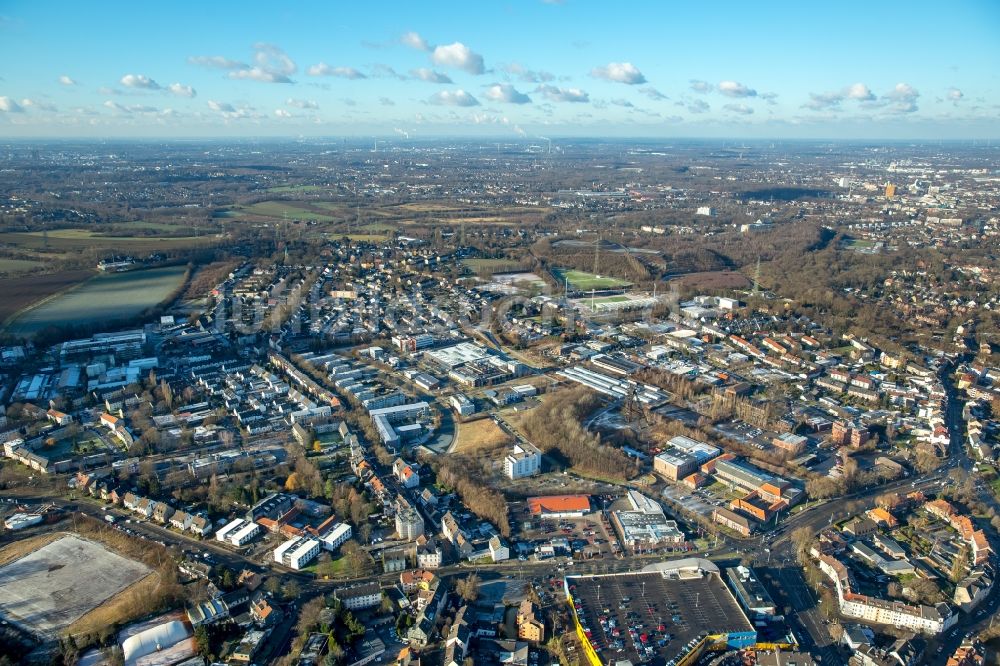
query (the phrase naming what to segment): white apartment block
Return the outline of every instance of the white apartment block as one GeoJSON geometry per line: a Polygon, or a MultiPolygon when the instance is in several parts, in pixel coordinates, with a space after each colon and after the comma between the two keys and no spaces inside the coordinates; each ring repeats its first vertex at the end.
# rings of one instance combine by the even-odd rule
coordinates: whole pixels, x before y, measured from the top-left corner
{"type": "Polygon", "coordinates": [[[523,443],[517,443],[504,459],[504,470],[506,475],[513,480],[530,476],[539,473],[541,461],[541,452],[531,444],[523,443]]]}
{"type": "Polygon", "coordinates": [[[273,556],[275,562],[295,570],[299,570],[309,564],[319,553],[321,549],[320,541],[311,538],[297,537],[285,542],[274,551],[273,556]]]}

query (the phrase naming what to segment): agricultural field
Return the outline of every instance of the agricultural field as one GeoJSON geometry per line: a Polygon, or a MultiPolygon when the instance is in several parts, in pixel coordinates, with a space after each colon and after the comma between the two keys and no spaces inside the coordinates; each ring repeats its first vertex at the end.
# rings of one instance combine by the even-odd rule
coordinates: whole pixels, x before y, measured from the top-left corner
{"type": "Polygon", "coordinates": [[[215,235],[198,236],[114,236],[88,230],[76,229],[57,229],[47,232],[18,232],[0,233],[0,245],[9,245],[21,249],[63,251],[73,252],[92,248],[114,250],[120,252],[138,252],[187,248],[213,245],[220,239],[215,235]]]}
{"type": "Polygon", "coordinates": [[[0,291],[4,296],[0,301],[0,322],[4,322],[9,318],[30,305],[61,291],[81,283],[94,275],[94,271],[86,270],[70,270],[41,275],[33,275],[0,279],[0,291]]]}
{"type": "Polygon", "coordinates": [[[46,539],[28,552],[0,567],[0,615],[37,634],[47,636],[55,635],[104,602],[150,574],[150,569],[141,563],[126,558],[112,552],[100,544],[68,534],[54,540],[46,539]]]}
{"type": "Polygon", "coordinates": [[[519,266],[519,262],[510,259],[488,258],[471,258],[462,260],[462,263],[473,271],[482,273],[510,271],[516,270],[519,266]]]}
{"type": "Polygon", "coordinates": [[[32,335],[50,326],[103,322],[126,318],[137,315],[147,308],[157,305],[182,285],[186,270],[185,266],[171,266],[150,269],[97,275],[77,287],[58,294],[19,314],[6,324],[7,331],[16,335],[32,335]]]}
{"type": "Polygon", "coordinates": [[[307,220],[312,220],[320,222],[329,222],[336,221],[335,217],[310,208],[308,204],[279,201],[266,201],[239,208],[239,212],[246,216],[253,216],[271,218],[283,218],[307,220]]]}
{"type": "Polygon", "coordinates": [[[473,453],[479,451],[494,449],[512,443],[513,439],[490,418],[484,418],[474,421],[458,424],[458,431],[454,451],[456,453],[473,453]]]}
{"type": "Polygon", "coordinates": [[[0,274],[15,275],[21,273],[28,272],[44,265],[43,262],[25,259],[0,258],[0,274]]]}
{"type": "Polygon", "coordinates": [[[332,237],[338,238],[346,236],[348,238],[352,241],[359,242],[367,242],[378,243],[387,240],[387,236],[378,234],[366,234],[351,233],[347,234],[331,234],[332,237]]]}
{"type": "Polygon", "coordinates": [[[267,192],[276,193],[308,193],[326,190],[323,186],[313,185],[286,185],[268,188],[267,192]]]}
{"type": "Polygon", "coordinates": [[[576,270],[566,269],[553,269],[553,274],[560,283],[568,282],[570,290],[579,290],[583,291],[625,288],[632,285],[627,281],[616,278],[597,275],[576,270]]]}

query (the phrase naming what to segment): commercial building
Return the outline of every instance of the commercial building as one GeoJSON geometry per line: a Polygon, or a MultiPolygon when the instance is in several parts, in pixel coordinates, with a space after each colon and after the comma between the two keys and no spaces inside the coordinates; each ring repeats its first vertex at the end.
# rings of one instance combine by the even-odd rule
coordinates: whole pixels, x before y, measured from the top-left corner
{"type": "Polygon", "coordinates": [[[456,393],[450,397],[450,403],[459,416],[469,416],[475,413],[475,404],[466,396],[460,393],[456,393]]]}
{"type": "Polygon", "coordinates": [[[777,612],[776,605],[765,588],[761,583],[752,569],[744,566],[726,569],[726,578],[735,596],[750,617],[761,616],[774,616],[777,612]]]}
{"type": "Polygon", "coordinates": [[[749,536],[753,528],[749,519],[743,516],[723,507],[716,507],[713,512],[712,517],[714,522],[733,530],[743,536],[749,536]]]}
{"type": "Polygon", "coordinates": [[[700,465],[718,456],[721,452],[719,448],[710,445],[684,436],[675,436],[665,444],[665,451],[657,455],[654,459],[654,471],[670,480],[675,481],[685,478],[697,470],[700,465]]]}
{"type": "Polygon", "coordinates": [[[565,590],[572,607],[572,621],[587,663],[596,666],[623,662],[692,664],[708,649],[742,649],[755,645],[757,636],[753,625],[722,580],[718,567],[707,559],[689,558],[650,565],[639,571],[602,575],[568,576],[564,579],[565,590]],[[649,618],[649,602],[654,599],[662,619],[660,625],[647,623],[641,630],[625,634],[629,627],[635,625],[634,617],[649,618]]]}
{"type": "Polygon", "coordinates": [[[521,442],[514,445],[509,453],[504,458],[504,471],[506,476],[513,480],[530,476],[539,473],[541,462],[541,451],[532,445],[525,442],[521,442]]]}
{"type": "Polygon", "coordinates": [[[560,495],[558,496],[549,496],[531,497],[527,500],[530,512],[533,516],[550,519],[569,518],[579,518],[591,512],[589,495],[560,495]]]}
{"type": "Polygon", "coordinates": [[[630,548],[649,548],[661,546],[679,546],[685,542],[685,535],[678,527],[676,521],[667,519],[659,503],[634,490],[628,490],[627,499],[630,506],[630,510],[616,510],[612,512],[612,522],[623,545],[630,548]]]}
{"type": "Polygon", "coordinates": [[[803,492],[784,479],[767,473],[748,463],[734,458],[734,459],[716,461],[713,466],[716,477],[728,485],[751,492],[755,492],[766,501],[773,502],[783,500],[786,506],[792,506],[803,499],[803,492]]]}
{"type": "Polygon", "coordinates": [[[370,410],[369,414],[383,444],[394,448],[401,440],[401,428],[393,428],[396,424],[415,419],[429,410],[429,404],[422,401],[414,403],[399,405],[370,410]]]}

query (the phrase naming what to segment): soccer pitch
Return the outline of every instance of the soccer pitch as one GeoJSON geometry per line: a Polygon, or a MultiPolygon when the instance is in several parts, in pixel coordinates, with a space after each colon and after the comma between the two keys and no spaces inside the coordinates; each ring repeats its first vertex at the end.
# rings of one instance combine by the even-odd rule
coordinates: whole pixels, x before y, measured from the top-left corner
{"type": "Polygon", "coordinates": [[[584,291],[623,288],[631,286],[630,282],[616,278],[597,275],[575,270],[554,269],[557,278],[562,282],[568,282],[570,289],[584,291]]]}

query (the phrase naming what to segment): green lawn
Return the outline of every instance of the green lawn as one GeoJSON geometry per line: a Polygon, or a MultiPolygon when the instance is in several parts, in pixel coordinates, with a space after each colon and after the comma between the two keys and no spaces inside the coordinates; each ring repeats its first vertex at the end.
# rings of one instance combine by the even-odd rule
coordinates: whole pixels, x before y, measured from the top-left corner
{"type": "Polygon", "coordinates": [[[0,273],[19,273],[31,270],[42,265],[42,263],[37,261],[21,259],[4,258],[0,258],[0,273]]]}
{"type": "Polygon", "coordinates": [[[268,188],[267,192],[278,193],[291,193],[300,192],[302,193],[320,191],[326,189],[321,186],[315,185],[286,185],[284,186],[280,186],[268,188]]]}
{"type": "Polygon", "coordinates": [[[617,278],[602,276],[575,270],[567,269],[554,269],[553,272],[560,282],[568,281],[570,288],[584,291],[594,289],[598,290],[603,289],[610,289],[627,287],[631,285],[628,281],[622,280],[617,278]]]}
{"type": "Polygon", "coordinates": [[[257,203],[242,209],[243,213],[260,216],[279,218],[287,217],[293,219],[314,220],[324,222],[335,221],[335,217],[314,211],[296,204],[280,201],[267,201],[257,203]]]}
{"type": "Polygon", "coordinates": [[[490,270],[499,271],[511,269],[512,270],[517,268],[518,262],[509,259],[487,258],[470,258],[468,259],[463,259],[462,263],[474,271],[483,270],[490,270]]]}
{"type": "Polygon", "coordinates": [[[14,320],[8,323],[7,330],[16,335],[30,336],[50,326],[105,322],[134,316],[164,300],[182,284],[186,273],[186,266],[170,266],[117,273],[98,274],[80,285],[19,314],[14,320]]]}

